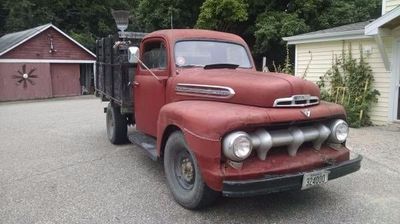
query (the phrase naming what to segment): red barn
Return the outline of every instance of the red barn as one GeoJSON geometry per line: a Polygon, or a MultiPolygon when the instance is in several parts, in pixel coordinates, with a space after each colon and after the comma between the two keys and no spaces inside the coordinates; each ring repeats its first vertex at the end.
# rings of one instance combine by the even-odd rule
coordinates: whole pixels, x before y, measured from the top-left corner
{"type": "Polygon", "coordinates": [[[95,55],[90,51],[52,24],[45,25],[22,31],[4,35],[0,39],[0,101],[4,101],[19,100],[81,95],[84,92],[91,90],[93,81],[92,79],[95,60],[95,55]]]}

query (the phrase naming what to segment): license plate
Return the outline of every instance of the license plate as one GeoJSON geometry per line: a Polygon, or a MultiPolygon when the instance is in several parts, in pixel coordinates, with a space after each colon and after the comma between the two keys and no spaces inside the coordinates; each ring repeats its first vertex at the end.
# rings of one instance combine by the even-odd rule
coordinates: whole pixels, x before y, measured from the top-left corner
{"type": "Polygon", "coordinates": [[[302,188],[301,188],[302,190],[310,188],[314,186],[319,185],[323,183],[326,183],[328,180],[329,171],[319,171],[317,172],[305,173],[303,177],[302,188]]]}

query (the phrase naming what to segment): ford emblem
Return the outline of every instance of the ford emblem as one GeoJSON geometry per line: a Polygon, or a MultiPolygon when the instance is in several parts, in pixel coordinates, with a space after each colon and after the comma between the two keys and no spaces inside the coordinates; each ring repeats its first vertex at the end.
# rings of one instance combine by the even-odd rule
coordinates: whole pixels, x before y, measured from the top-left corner
{"type": "Polygon", "coordinates": [[[300,111],[307,117],[310,117],[311,115],[311,111],[308,109],[305,109],[303,110],[300,111]]]}

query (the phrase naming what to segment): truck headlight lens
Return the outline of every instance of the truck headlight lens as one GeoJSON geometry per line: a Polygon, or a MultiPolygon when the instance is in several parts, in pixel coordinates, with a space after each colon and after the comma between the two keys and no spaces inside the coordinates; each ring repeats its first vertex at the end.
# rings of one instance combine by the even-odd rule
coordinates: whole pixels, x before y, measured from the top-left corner
{"type": "Polygon", "coordinates": [[[223,151],[225,156],[230,159],[234,161],[240,161],[246,159],[251,153],[253,147],[250,136],[247,133],[240,131],[229,134],[225,137],[223,141],[223,151]]]}
{"type": "Polygon", "coordinates": [[[348,124],[343,120],[339,119],[331,123],[330,127],[331,129],[331,134],[329,138],[329,141],[335,143],[342,143],[347,139],[349,130],[348,124]]]}

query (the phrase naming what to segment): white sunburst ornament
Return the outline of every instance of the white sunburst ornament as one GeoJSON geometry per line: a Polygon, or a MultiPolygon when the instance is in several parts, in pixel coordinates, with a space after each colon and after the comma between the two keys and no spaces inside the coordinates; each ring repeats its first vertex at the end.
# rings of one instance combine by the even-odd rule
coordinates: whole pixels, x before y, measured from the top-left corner
{"type": "Polygon", "coordinates": [[[35,85],[35,82],[31,79],[38,78],[38,76],[37,75],[33,75],[33,72],[36,71],[36,68],[32,68],[29,72],[27,72],[25,63],[22,67],[22,71],[18,70],[16,71],[20,74],[18,75],[13,75],[12,77],[13,79],[17,79],[17,83],[16,84],[17,86],[21,84],[23,84],[23,88],[27,88],[28,84],[27,86],[28,81],[31,85],[35,85]]]}

